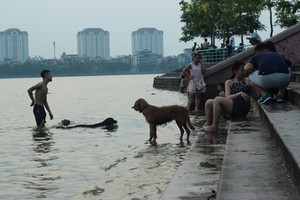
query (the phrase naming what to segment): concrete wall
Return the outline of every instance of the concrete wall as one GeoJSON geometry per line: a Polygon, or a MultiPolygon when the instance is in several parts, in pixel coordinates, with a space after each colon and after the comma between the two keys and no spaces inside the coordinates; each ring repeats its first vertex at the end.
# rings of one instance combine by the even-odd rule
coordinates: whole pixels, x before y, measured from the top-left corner
{"type": "Polygon", "coordinates": [[[178,73],[178,74],[170,76],[159,76],[154,78],[153,87],[159,89],[165,89],[173,91],[179,91],[179,85],[180,81],[179,76],[180,73],[178,73]]]}
{"type": "MultiPolygon", "coordinates": [[[[205,93],[202,105],[203,106],[206,99],[213,98],[218,94],[217,89],[217,84],[220,82],[224,82],[229,79],[232,73],[231,70],[231,64],[238,60],[242,61],[246,63],[254,54],[254,47],[253,47],[214,65],[208,68],[205,76],[205,80],[207,84],[207,92],[205,93]]],[[[300,24],[297,24],[282,32],[268,39],[274,43],[278,52],[283,55],[286,59],[290,60],[294,64],[300,64],[300,24]]],[[[172,77],[163,76],[154,78],[153,87],[161,89],[175,90],[178,91],[179,87],[179,73],[177,77],[172,76],[172,77]]]]}

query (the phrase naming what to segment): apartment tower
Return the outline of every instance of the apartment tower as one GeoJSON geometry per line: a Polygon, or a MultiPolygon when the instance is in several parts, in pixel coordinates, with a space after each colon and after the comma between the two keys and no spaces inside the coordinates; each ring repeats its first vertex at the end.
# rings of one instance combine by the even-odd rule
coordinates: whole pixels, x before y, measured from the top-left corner
{"type": "Polygon", "coordinates": [[[0,62],[9,61],[21,62],[25,62],[29,57],[28,37],[28,33],[25,31],[20,31],[20,30],[16,28],[12,28],[4,31],[5,32],[0,32],[0,62]]]}
{"type": "Polygon", "coordinates": [[[104,30],[100,28],[87,28],[77,33],[77,46],[78,56],[80,57],[95,58],[99,58],[108,59],[110,56],[109,34],[109,32],[104,30]]]}
{"type": "Polygon", "coordinates": [[[136,31],[133,31],[131,36],[132,38],[132,54],[133,56],[137,54],[142,51],[147,50],[151,51],[154,54],[161,55],[163,58],[163,31],[160,31],[154,28],[141,28],[136,31]]]}

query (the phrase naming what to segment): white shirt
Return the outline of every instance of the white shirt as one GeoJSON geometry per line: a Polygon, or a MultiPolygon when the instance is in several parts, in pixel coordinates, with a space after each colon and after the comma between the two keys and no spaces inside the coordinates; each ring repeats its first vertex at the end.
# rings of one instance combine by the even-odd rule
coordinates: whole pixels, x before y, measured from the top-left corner
{"type": "Polygon", "coordinates": [[[262,41],[260,36],[259,36],[257,32],[253,32],[251,36],[251,38],[255,38],[257,40],[261,42],[262,41]]]}
{"type": "Polygon", "coordinates": [[[233,48],[235,45],[235,39],[233,35],[229,38],[229,46],[230,44],[233,48]]]}

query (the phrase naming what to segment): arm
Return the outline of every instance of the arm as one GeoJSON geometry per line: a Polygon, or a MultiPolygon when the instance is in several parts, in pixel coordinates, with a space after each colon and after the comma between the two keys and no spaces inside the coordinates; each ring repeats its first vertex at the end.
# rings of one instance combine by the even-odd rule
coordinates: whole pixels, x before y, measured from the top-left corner
{"type": "Polygon", "coordinates": [[[232,80],[227,80],[225,83],[225,97],[231,99],[233,99],[231,93],[232,80]]]}
{"type": "Polygon", "coordinates": [[[249,62],[245,64],[247,65],[244,66],[244,68],[246,75],[247,76],[252,73],[252,71],[254,67],[252,63],[249,62]]]}
{"type": "Polygon", "coordinates": [[[27,90],[29,96],[31,100],[32,101],[31,106],[33,106],[35,102],[33,95],[33,91],[37,89],[40,89],[42,87],[41,83],[39,83],[33,86],[27,90]]]}
{"type": "Polygon", "coordinates": [[[191,74],[190,76],[190,71],[189,70],[191,69],[191,65],[190,64],[188,65],[184,68],[182,72],[183,74],[186,78],[186,79],[191,80],[192,78],[191,74]]]}
{"type": "Polygon", "coordinates": [[[44,105],[49,114],[51,121],[53,118],[53,116],[47,101],[47,97],[46,96],[44,105]]]}

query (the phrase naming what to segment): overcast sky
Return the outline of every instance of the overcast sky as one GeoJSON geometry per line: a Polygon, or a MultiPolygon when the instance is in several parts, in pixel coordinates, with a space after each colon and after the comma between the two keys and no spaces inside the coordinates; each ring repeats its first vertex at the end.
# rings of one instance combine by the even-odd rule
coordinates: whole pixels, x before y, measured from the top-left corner
{"type": "MultiPolygon", "coordinates": [[[[56,44],[56,57],[59,57],[64,51],[68,54],[77,54],[77,41],[76,36],[78,32],[86,28],[101,28],[110,32],[110,53],[112,57],[131,54],[131,33],[140,28],[151,27],[164,31],[164,56],[177,55],[183,52],[183,48],[191,48],[194,41],[186,43],[178,41],[181,36],[181,28],[184,24],[180,22],[181,11],[179,4],[180,0],[83,0],[0,0],[1,5],[0,22],[0,32],[10,28],[17,28],[23,31],[27,31],[29,36],[29,54],[31,57],[39,55],[45,58],[54,58],[53,40],[56,44]]],[[[265,12],[261,18],[263,23],[268,26],[268,22],[269,16],[265,12]]],[[[264,41],[269,35],[269,30],[259,33],[264,41]]],[[[281,31],[279,28],[275,28],[274,35],[281,31]]],[[[198,38],[194,40],[199,43],[204,39],[198,38]]]]}

